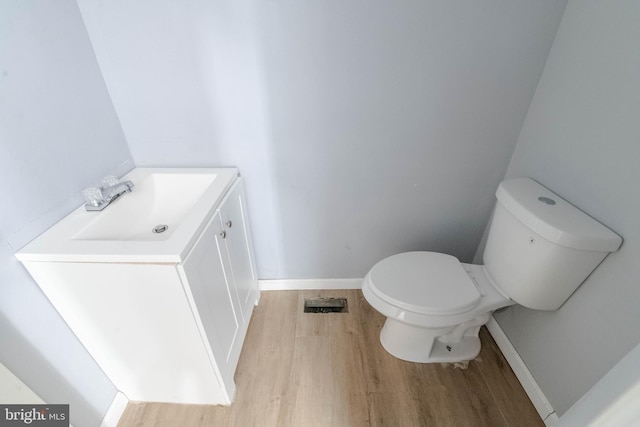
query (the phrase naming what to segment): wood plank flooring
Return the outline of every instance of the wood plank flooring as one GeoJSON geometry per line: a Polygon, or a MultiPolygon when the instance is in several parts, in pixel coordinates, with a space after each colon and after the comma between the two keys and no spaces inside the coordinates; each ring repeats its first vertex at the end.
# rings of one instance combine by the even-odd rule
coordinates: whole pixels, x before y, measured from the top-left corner
{"type": "Polygon", "coordinates": [[[175,427],[227,426],[232,427],[297,427],[334,426],[338,427],[381,426],[403,427],[444,426],[530,427],[544,425],[486,328],[481,330],[482,348],[481,355],[464,369],[438,364],[419,364],[401,361],[389,355],[380,345],[379,332],[386,319],[367,304],[359,290],[337,290],[333,291],[263,291],[260,304],[254,312],[235,377],[237,388],[234,404],[230,407],[202,405],[182,405],[162,403],[130,402],[117,427],[175,427]],[[304,297],[331,296],[348,298],[349,313],[314,314],[302,312],[304,297]]]}

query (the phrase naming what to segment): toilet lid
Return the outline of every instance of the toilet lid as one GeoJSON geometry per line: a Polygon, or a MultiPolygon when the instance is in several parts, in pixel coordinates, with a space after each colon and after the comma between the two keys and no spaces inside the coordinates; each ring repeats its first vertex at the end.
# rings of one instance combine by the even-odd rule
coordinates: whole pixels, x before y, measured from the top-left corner
{"type": "Polygon", "coordinates": [[[432,252],[408,252],[389,257],[377,263],[368,274],[370,289],[381,298],[396,306],[416,313],[432,315],[450,315],[462,313],[470,310],[477,305],[481,297],[479,291],[465,271],[457,258],[444,254],[432,252]]]}

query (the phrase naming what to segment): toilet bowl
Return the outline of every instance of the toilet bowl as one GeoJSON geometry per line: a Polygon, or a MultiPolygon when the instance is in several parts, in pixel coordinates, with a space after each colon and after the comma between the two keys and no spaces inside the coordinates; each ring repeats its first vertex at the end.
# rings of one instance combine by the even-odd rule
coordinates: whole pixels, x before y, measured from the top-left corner
{"type": "Polygon", "coordinates": [[[365,299],[387,319],[380,333],[381,344],[389,353],[403,360],[422,363],[463,361],[475,358],[480,352],[479,328],[490,319],[491,311],[516,303],[534,310],[557,310],[609,253],[618,250],[622,242],[621,237],[540,184],[529,178],[517,178],[501,182],[496,192],[497,201],[483,256],[484,265],[464,264],[453,256],[434,252],[407,252],[388,257],[374,265],[363,280],[362,291],[365,299]]]}
{"type": "Polygon", "coordinates": [[[482,266],[461,263],[454,256],[433,252],[408,252],[389,257],[377,263],[365,277],[362,290],[366,300],[378,311],[387,317],[380,336],[383,347],[391,354],[403,360],[423,363],[468,360],[475,358],[480,351],[479,328],[489,320],[489,312],[515,303],[493,286],[482,266]]]}

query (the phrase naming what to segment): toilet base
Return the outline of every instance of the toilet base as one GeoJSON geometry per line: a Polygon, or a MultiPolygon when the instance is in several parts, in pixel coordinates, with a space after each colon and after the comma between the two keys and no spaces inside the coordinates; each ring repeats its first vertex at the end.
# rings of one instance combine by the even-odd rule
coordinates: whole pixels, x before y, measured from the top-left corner
{"type": "Polygon", "coordinates": [[[469,323],[459,338],[451,340],[452,331],[461,326],[459,325],[442,328],[427,328],[414,326],[388,317],[380,333],[380,341],[385,350],[397,358],[411,362],[424,363],[456,362],[474,359],[480,352],[481,344],[478,336],[481,325],[469,323]]]}

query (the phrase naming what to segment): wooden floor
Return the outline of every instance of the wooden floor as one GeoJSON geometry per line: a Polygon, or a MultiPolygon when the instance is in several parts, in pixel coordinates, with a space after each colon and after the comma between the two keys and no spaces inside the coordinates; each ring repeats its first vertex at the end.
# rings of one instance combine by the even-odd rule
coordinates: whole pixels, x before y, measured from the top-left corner
{"type": "Polygon", "coordinates": [[[483,345],[481,355],[464,369],[436,364],[419,364],[401,361],[389,355],[380,345],[379,333],[385,318],[371,308],[359,290],[342,291],[279,291],[263,292],[260,304],[254,312],[235,377],[237,386],[235,401],[232,407],[131,402],[127,407],[117,427],[142,426],[192,427],[203,426],[264,427],[363,426],[457,426],[523,427],[544,425],[489,333],[483,327],[481,335],[483,345]],[[313,296],[339,296],[348,298],[349,314],[302,314],[303,298],[313,296]]]}

